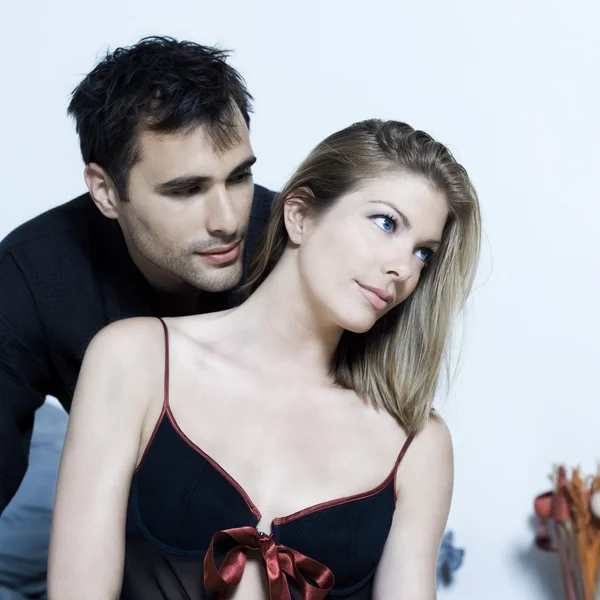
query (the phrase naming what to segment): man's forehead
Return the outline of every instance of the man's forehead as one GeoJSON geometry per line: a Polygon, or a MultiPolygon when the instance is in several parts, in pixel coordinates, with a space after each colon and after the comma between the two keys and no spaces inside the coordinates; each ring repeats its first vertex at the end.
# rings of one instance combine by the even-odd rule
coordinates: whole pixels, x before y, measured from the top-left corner
{"type": "Polygon", "coordinates": [[[243,122],[243,127],[237,127],[236,135],[230,137],[230,142],[226,145],[217,143],[205,125],[199,125],[184,131],[164,133],[145,129],[139,132],[139,167],[145,171],[153,173],[153,178],[159,179],[183,172],[194,173],[203,176],[219,177],[227,174],[253,154],[247,128],[243,122]]]}

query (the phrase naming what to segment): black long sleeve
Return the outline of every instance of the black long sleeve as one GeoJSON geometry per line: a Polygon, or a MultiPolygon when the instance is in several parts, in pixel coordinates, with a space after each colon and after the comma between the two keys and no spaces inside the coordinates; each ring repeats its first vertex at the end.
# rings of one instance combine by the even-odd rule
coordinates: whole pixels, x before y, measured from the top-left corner
{"type": "Polygon", "coordinates": [[[0,255],[0,512],[2,512],[18,488],[27,468],[30,439],[35,411],[40,407],[49,391],[49,370],[43,337],[43,331],[33,297],[21,270],[11,254],[0,255]]]}

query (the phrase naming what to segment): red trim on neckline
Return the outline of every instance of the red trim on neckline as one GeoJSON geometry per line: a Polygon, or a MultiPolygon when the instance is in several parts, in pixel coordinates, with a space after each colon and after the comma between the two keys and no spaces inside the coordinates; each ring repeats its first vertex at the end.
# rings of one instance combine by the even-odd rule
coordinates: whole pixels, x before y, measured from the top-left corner
{"type": "MultiPolygon", "coordinates": [[[[339,505],[367,498],[383,491],[391,482],[395,482],[395,477],[398,466],[412,439],[410,435],[405,442],[392,470],[381,483],[367,491],[315,504],[285,516],[276,518],[271,521],[272,526],[282,525],[286,523],[303,517],[309,514],[330,508],[339,505]]],[[[165,412],[171,424],[183,441],[209,462],[238,492],[246,502],[251,510],[260,521],[262,514],[243,487],[215,460],[190,439],[182,430],[178,424],[169,406],[165,412]]],[[[396,490],[394,484],[394,503],[396,500],[396,490]]]]}
{"type": "Polygon", "coordinates": [[[259,520],[263,517],[259,510],[241,485],[216,461],[191,440],[182,430],[178,424],[171,410],[170,406],[167,406],[166,414],[171,424],[183,441],[193,449],[212,465],[238,492],[246,502],[251,510],[259,520]]]}
{"type": "Polygon", "coordinates": [[[310,514],[348,503],[364,499],[376,495],[384,490],[390,483],[391,478],[389,475],[382,483],[368,491],[355,494],[319,503],[298,511],[286,516],[273,519],[271,526],[279,526],[304,517],[310,514]]]}
{"type": "Polygon", "coordinates": [[[306,516],[313,513],[347,503],[364,499],[376,495],[384,490],[390,483],[394,483],[394,507],[397,499],[395,480],[398,467],[414,436],[410,435],[406,440],[390,473],[380,484],[369,490],[355,494],[316,504],[283,517],[275,518],[270,525],[275,526],[282,525],[306,516]]]}
{"type": "MultiPolygon", "coordinates": [[[[169,399],[169,347],[168,328],[163,320],[159,319],[164,329],[165,347],[164,394],[163,408],[160,416],[140,461],[134,473],[138,471],[147,453],[161,423],[166,414],[172,426],[182,440],[212,465],[236,490],[245,501],[252,512],[260,521],[262,514],[243,487],[215,460],[190,439],[182,430],[171,410],[169,399]]],[[[380,484],[367,491],[315,504],[286,516],[276,518],[271,521],[271,527],[285,524],[313,513],[347,503],[367,498],[377,494],[384,490],[390,482],[394,482],[394,505],[397,499],[397,493],[395,479],[398,467],[414,436],[410,434],[405,441],[390,473],[380,484]]]]}

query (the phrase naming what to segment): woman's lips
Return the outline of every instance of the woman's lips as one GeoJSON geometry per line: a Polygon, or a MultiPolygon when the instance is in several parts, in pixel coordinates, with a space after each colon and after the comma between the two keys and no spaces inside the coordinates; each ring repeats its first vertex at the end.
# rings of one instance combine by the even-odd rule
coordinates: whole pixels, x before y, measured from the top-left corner
{"type": "Polygon", "coordinates": [[[364,284],[357,283],[360,290],[363,294],[376,310],[383,310],[387,307],[389,302],[392,299],[391,295],[384,290],[363,285],[364,284]]]}

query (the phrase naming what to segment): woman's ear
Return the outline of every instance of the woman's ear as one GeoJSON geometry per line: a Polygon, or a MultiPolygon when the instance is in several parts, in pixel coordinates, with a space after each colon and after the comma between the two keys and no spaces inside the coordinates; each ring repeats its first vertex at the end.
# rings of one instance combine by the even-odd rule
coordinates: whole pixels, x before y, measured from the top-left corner
{"type": "Polygon", "coordinates": [[[286,199],[284,203],[284,222],[290,241],[296,245],[300,245],[303,237],[306,232],[306,227],[308,219],[308,206],[305,199],[308,192],[299,191],[301,193],[292,192],[286,199]]]}

